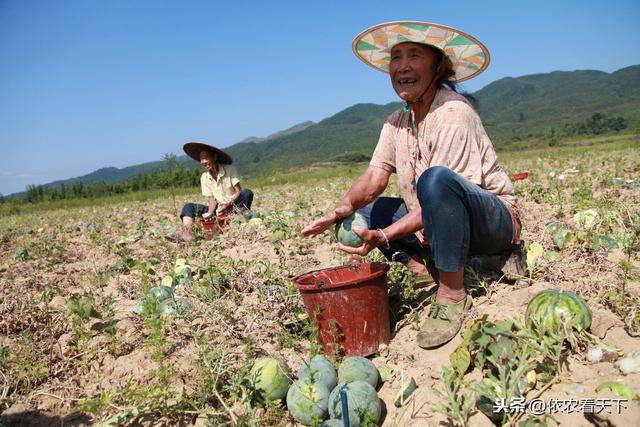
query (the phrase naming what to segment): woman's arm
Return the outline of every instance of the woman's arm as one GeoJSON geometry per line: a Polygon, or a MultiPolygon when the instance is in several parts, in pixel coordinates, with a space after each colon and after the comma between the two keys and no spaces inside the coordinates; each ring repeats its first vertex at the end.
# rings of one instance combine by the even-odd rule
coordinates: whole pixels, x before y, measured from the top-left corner
{"type": "Polygon", "coordinates": [[[377,247],[386,245],[392,241],[422,229],[423,227],[420,208],[409,212],[399,220],[383,230],[378,229],[370,230],[359,227],[353,227],[353,231],[361,237],[363,241],[362,245],[358,247],[350,247],[338,242],[338,247],[345,252],[364,256],[377,247]]]}
{"type": "Polygon", "coordinates": [[[234,202],[236,201],[239,196],[242,189],[240,183],[238,183],[234,185],[234,192],[233,199],[228,203],[222,206],[221,211],[223,212],[228,210],[232,207],[234,202]]]}
{"type": "Polygon", "coordinates": [[[374,166],[369,166],[365,173],[358,177],[354,182],[343,198],[340,204],[333,210],[321,218],[308,225],[302,230],[302,234],[308,237],[314,236],[324,231],[337,221],[349,215],[358,209],[365,206],[372,201],[386,189],[391,172],[385,170],[374,166]]]}
{"type": "Polygon", "coordinates": [[[209,196],[208,199],[208,213],[211,215],[215,214],[215,213],[218,203],[215,197],[213,196],[209,196]]]}

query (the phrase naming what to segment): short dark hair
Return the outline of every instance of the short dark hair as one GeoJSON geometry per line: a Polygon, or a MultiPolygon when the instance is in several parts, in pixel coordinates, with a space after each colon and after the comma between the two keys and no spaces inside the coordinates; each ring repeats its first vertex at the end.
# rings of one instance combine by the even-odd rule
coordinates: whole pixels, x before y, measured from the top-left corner
{"type": "Polygon", "coordinates": [[[456,91],[455,71],[453,70],[453,66],[447,55],[445,55],[443,51],[433,46],[427,45],[427,46],[434,54],[436,58],[435,65],[436,63],[436,85],[439,87],[446,87],[454,91],[456,91]]]}
{"type": "Polygon", "coordinates": [[[452,62],[447,55],[445,55],[443,51],[433,46],[427,45],[434,53],[436,57],[435,63],[439,65],[436,66],[436,87],[445,87],[462,95],[472,104],[474,108],[477,106],[477,101],[475,97],[465,92],[463,93],[459,91],[455,78],[455,73],[452,62]]]}

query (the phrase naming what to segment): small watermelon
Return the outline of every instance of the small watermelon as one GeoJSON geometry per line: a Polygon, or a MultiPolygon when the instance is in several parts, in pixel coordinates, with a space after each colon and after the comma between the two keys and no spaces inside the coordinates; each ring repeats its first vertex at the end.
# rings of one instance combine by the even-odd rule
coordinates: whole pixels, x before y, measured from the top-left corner
{"type": "Polygon", "coordinates": [[[548,289],[539,293],[532,298],[528,304],[525,316],[526,326],[537,324],[541,332],[561,331],[563,322],[565,322],[578,330],[584,330],[590,327],[592,319],[592,312],[585,300],[573,292],[569,291],[554,289],[548,289]]]}
{"type": "Polygon", "coordinates": [[[148,293],[157,299],[160,302],[164,301],[173,297],[174,293],[172,287],[162,285],[151,288],[148,293]]]}
{"type": "Polygon", "coordinates": [[[358,247],[362,245],[363,241],[359,235],[353,231],[352,227],[356,226],[368,229],[368,225],[364,216],[359,213],[355,212],[347,217],[340,220],[336,223],[335,232],[337,240],[344,245],[352,247],[358,247]]]}
{"type": "Polygon", "coordinates": [[[321,382],[299,381],[294,382],[288,390],[286,400],[289,411],[294,418],[299,422],[305,425],[310,425],[317,421],[324,420],[328,415],[328,405],[330,390],[321,382]]]}
{"type": "Polygon", "coordinates": [[[338,384],[331,393],[329,397],[329,413],[331,418],[342,419],[342,406],[340,390],[344,388],[347,394],[347,398],[349,422],[352,427],[360,427],[363,417],[373,421],[377,424],[380,418],[382,406],[374,388],[369,383],[362,381],[353,381],[351,382],[338,384]]]}
{"type": "Polygon", "coordinates": [[[299,370],[298,375],[299,380],[310,381],[311,377],[313,377],[313,381],[323,383],[330,391],[337,385],[337,373],[332,363],[323,355],[317,355],[312,358],[310,362],[302,364],[299,370]]]}
{"type": "Polygon", "coordinates": [[[379,374],[375,365],[367,358],[359,356],[353,356],[345,359],[341,364],[338,371],[338,381],[342,383],[353,381],[365,381],[375,388],[377,386],[379,374]]]}
{"type": "Polygon", "coordinates": [[[244,209],[246,210],[242,211],[242,215],[245,220],[248,221],[253,218],[254,214],[250,209],[244,209]]]}
{"type": "Polygon", "coordinates": [[[259,399],[263,401],[270,401],[283,399],[287,394],[291,382],[290,377],[291,377],[289,369],[283,361],[272,357],[262,357],[255,362],[250,372],[250,381],[259,399]]]}
{"type": "Polygon", "coordinates": [[[183,316],[187,314],[192,308],[190,304],[186,299],[180,298],[172,298],[163,301],[160,305],[160,309],[163,315],[172,315],[183,316]]]}

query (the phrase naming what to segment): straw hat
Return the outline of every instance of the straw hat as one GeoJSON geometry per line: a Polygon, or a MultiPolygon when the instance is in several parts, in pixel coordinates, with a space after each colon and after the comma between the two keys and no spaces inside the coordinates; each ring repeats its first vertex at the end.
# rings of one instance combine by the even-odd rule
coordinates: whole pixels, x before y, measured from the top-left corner
{"type": "Polygon", "coordinates": [[[363,61],[369,65],[383,72],[389,73],[390,51],[393,46],[405,42],[412,42],[426,44],[442,51],[451,61],[455,75],[455,82],[461,82],[476,77],[488,67],[490,60],[489,50],[478,40],[469,34],[453,28],[439,24],[417,21],[396,21],[376,25],[367,29],[356,36],[352,43],[353,52],[363,61]]]}
{"type": "Polygon", "coordinates": [[[232,164],[232,158],[226,153],[220,149],[210,145],[198,142],[189,142],[184,145],[183,149],[187,155],[197,161],[200,161],[200,153],[204,150],[210,151],[211,153],[215,154],[218,163],[228,165],[232,164]]]}

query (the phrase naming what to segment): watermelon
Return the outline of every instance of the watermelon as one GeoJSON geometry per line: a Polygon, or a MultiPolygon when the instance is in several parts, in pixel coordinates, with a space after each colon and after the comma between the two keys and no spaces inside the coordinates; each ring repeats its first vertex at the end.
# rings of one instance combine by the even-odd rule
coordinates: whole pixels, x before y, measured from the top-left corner
{"type": "Polygon", "coordinates": [[[401,389],[397,392],[394,403],[395,407],[401,407],[408,400],[412,393],[416,390],[417,386],[415,379],[411,377],[408,381],[406,381],[402,384],[401,389]]]}
{"type": "Polygon", "coordinates": [[[560,331],[564,322],[580,331],[590,328],[592,317],[592,313],[587,303],[579,296],[573,292],[569,291],[554,289],[548,289],[539,293],[532,298],[528,304],[525,316],[526,325],[538,324],[539,332],[547,333],[546,332],[560,331]]]}
{"type": "Polygon", "coordinates": [[[315,422],[325,419],[328,415],[328,402],[330,393],[330,389],[320,382],[303,381],[297,380],[289,389],[287,393],[286,400],[289,411],[295,420],[305,425],[310,425],[315,422]]]}
{"type": "Polygon", "coordinates": [[[362,245],[363,241],[359,235],[353,231],[352,227],[356,226],[368,229],[368,225],[364,216],[359,213],[355,212],[353,214],[340,220],[336,223],[335,232],[337,240],[344,245],[352,247],[358,247],[362,245]]]}
{"type": "Polygon", "coordinates": [[[160,303],[161,302],[173,297],[174,293],[172,287],[162,285],[151,288],[148,293],[157,299],[160,303]]]}
{"type": "Polygon", "coordinates": [[[353,381],[365,381],[375,388],[377,386],[379,373],[375,365],[367,358],[359,356],[353,356],[345,359],[341,364],[338,371],[338,381],[342,383],[353,381]]]}
{"type": "Polygon", "coordinates": [[[312,358],[310,362],[302,364],[299,370],[298,375],[299,380],[310,381],[313,377],[313,381],[323,383],[330,391],[337,385],[337,373],[332,363],[323,355],[317,355],[312,358]]]}
{"type": "Polygon", "coordinates": [[[359,427],[364,419],[368,419],[377,424],[380,418],[382,408],[380,400],[377,395],[375,390],[369,383],[362,381],[354,381],[346,383],[340,383],[334,388],[329,397],[329,413],[331,418],[342,419],[342,406],[340,392],[343,387],[347,393],[348,413],[350,426],[355,427],[359,427]]]}
{"type": "Polygon", "coordinates": [[[262,357],[255,362],[250,372],[250,381],[254,389],[259,400],[266,401],[271,401],[283,399],[286,395],[291,383],[290,378],[291,377],[289,369],[283,361],[272,357],[262,357]]]}
{"type": "Polygon", "coordinates": [[[505,413],[504,410],[498,412],[494,412],[496,408],[495,405],[496,402],[489,397],[485,395],[479,395],[476,399],[476,406],[482,413],[488,417],[493,420],[500,421],[504,418],[505,413]]]}
{"type": "Polygon", "coordinates": [[[182,298],[172,298],[163,301],[160,305],[160,309],[163,315],[174,315],[183,316],[187,314],[191,310],[191,306],[189,302],[182,298]]]}
{"type": "Polygon", "coordinates": [[[204,301],[212,301],[216,299],[217,295],[217,291],[211,286],[201,283],[197,283],[193,288],[192,293],[198,298],[204,301]]]}

